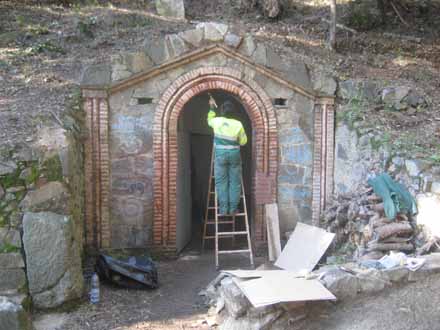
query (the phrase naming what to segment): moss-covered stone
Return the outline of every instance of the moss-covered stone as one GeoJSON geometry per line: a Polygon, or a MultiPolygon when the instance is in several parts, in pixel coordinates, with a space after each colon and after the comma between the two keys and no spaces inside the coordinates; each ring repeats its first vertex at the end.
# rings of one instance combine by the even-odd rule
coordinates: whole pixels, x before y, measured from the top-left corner
{"type": "Polygon", "coordinates": [[[63,181],[62,166],[61,161],[58,155],[53,155],[45,160],[42,164],[41,172],[44,177],[49,181],[63,181]]]}

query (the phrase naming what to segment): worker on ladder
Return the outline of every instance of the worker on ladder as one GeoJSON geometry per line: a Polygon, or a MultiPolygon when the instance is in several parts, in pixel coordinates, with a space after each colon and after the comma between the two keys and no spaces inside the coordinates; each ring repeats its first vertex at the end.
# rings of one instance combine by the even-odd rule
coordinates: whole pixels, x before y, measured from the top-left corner
{"type": "Polygon", "coordinates": [[[219,110],[219,117],[215,111],[217,105],[214,99],[210,95],[209,104],[209,112],[207,118],[208,125],[213,128],[214,134],[214,145],[215,151],[214,170],[216,189],[220,206],[219,215],[233,215],[238,212],[241,190],[241,177],[242,167],[240,151],[240,146],[247,144],[247,137],[245,131],[241,122],[230,117],[234,112],[234,106],[232,102],[228,100],[223,103],[219,110]]]}

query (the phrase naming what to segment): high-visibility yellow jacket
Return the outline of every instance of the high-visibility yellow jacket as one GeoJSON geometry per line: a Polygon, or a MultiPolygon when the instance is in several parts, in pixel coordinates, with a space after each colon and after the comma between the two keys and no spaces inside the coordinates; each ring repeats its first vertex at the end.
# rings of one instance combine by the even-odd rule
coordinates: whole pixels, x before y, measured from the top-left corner
{"type": "Polygon", "coordinates": [[[216,117],[216,113],[211,108],[207,117],[208,125],[213,128],[214,132],[214,142],[217,147],[228,149],[235,149],[246,144],[247,142],[247,137],[245,131],[241,122],[237,120],[223,117],[216,117]]]}

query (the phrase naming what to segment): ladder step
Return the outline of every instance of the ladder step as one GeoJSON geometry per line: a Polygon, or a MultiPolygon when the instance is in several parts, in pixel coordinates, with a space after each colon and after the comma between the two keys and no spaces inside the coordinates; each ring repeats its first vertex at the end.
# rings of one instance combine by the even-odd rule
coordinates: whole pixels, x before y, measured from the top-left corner
{"type": "Polygon", "coordinates": [[[252,252],[248,249],[244,249],[246,250],[222,250],[224,251],[220,250],[219,249],[218,254],[224,254],[241,253],[248,253],[252,252]]]}
{"type": "MultiPolygon", "coordinates": [[[[233,221],[219,221],[216,223],[221,224],[232,224],[235,222],[233,221]]],[[[214,225],[215,223],[215,221],[207,221],[206,224],[209,225],[214,225]]]]}
{"type": "Polygon", "coordinates": [[[238,231],[234,232],[220,232],[216,233],[220,236],[233,235],[246,235],[249,233],[246,231],[238,231]]]}
{"type": "MultiPolygon", "coordinates": [[[[218,239],[231,238],[235,235],[223,235],[221,238],[219,235],[218,239]]],[[[213,239],[216,237],[214,236],[205,236],[204,240],[205,239],[213,239]]]]}
{"type": "Polygon", "coordinates": [[[218,214],[219,217],[228,217],[239,216],[243,216],[247,214],[245,213],[237,213],[233,215],[231,214],[225,214],[227,215],[218,214]]]}

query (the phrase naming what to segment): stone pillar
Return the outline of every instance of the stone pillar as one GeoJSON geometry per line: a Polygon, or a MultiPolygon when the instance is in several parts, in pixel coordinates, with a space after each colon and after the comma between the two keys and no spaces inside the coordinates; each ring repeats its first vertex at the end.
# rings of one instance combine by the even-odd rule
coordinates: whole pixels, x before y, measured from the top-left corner
{"type": "Polygon", "coordinates": [[[315,104],[314,115],[314,150],[313,173],[313,185],[312,208],[312,223],[317,226],[318,225],[321,212],[325,209],[326,203],[332,194],[334,181],[333,177],[334,167],[334,131],[335,119],[333,100],[320,100],[320,103],[315,104]]]}
{"type": "Polygon", "coordinates": [[[110,247],[110,228],[109,205],[110,181],[109,146],[108,112],[109,112],[107,93],[101,90],[83,90],[83,103],[86,114],[86,126],[88,131],[87,138],[85,142],[85,154],[86,204],[85,208],[86,228],[86,243],[88,247],[98,248],[105,248],[110,247]]]}

